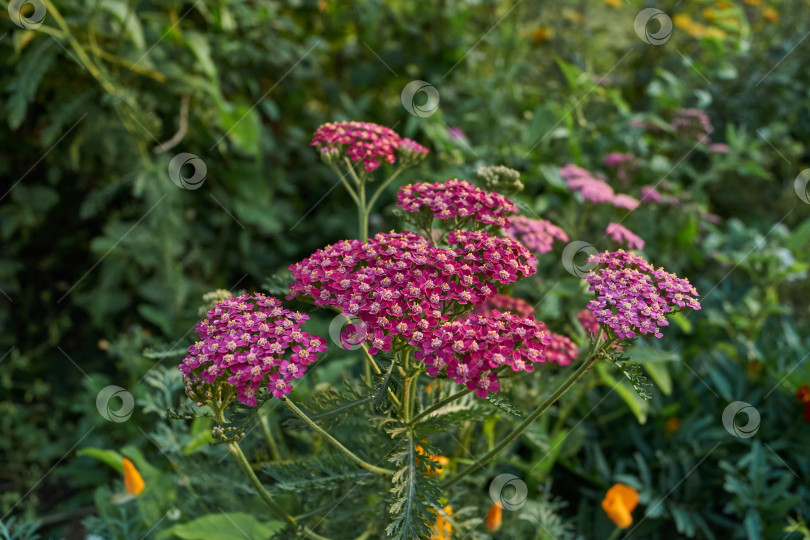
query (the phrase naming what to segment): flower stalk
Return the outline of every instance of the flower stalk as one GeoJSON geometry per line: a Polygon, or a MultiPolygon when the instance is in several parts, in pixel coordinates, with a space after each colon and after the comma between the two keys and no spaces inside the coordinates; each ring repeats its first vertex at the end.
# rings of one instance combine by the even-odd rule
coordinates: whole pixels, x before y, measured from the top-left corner
{"type": "Polygon", "coordinates": [[[368,463],[347,448],[310,418],[287,397],[283,401],[288,408],[311,428],[325,439],[333,446],[361,467],[372,472],[385,476],[393,476],[394,472],[388,469],[377,467],[368,463]]]}
{"type": "Polygon", "coordinates": [[[442,483],[441,487],[445,489],[457,483],[467,476],[479,470],[519,437],[547,410],[567,392],[594,364],[600,351],[612,344],[614,339],[608,339],[600,344],[603,333],[601,329],[586,359],[541,405],[525,418],[523,422],[507,435],[489,452],[473,464],[459,472],[452,478],[442,483]]]}

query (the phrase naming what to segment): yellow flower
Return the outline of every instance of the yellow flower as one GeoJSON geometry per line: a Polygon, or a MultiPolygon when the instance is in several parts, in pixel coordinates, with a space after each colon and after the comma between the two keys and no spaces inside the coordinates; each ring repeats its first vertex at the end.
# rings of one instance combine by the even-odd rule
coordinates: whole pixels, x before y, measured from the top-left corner
{"type": "Polygon", "coordinates": [[[139,495],[145,487],[145,484],[139,472],[132,462],[127,458],[123,458],[123,464],[124,482],[126,491],[135,496],[139,495]]]}
{"type": "MultiPolygon", "coordinates": [[[[434,509],[430,509],[431,512],[437,514],[437,519],[433,527],[431,537],[430,535],[430,540],[451,540],[452,526],[450,522],[444,518],[442,514],[438,514],[434,509]]],[[[452,506],[448,505],[443,508],[444,513],[450,516],[453,514],[452,506]]]]}
{"type": "Polygon", "coordinates": [[[757,6],[761,5],[761,0],[744,0],[745,3],[752,6],[757,6]]]}
{"type": "Polygon", "coordinates": [[[638,503],[638,492],[633,488],[621,483],[616,483],[607,492],[602,502],[602,507],[608,516],[619,528],[624,529],[628,528],[633,522],[631,513],[638,503]]]}
{"type": "Polygon", "coordinates": [[[667,420],[665,429],[668,434],[672,434],[679,430],[681,420],[677,417],[672,417],[667,420]]]}
{"type": "Polygon", "coordinates": [[[671,18],[675,26],[684,30],[688,31],[695,23],[689,15],[685,13],[680,13],[671,18]]]}
{"type": "Polygon", "coordinates": [[[731,3],[724,0],[721,0],[716,3],[717,8],[720,9],[728,9],[732,7],[731,3]]]}
{"type": "Polygon", "coordinates": [[[762,10],[762,16],[766,19],[772,22],[778,22],[780,19],[780,14],[774,9],[769,7],[762,10]]]}
{"type": "Polygon", "coordinates": [[[622,2],[621,0],[604,0],[606,5],[611,6],[609,7],[617,8],[621,6],[622,2]]]}
{"type": "Polygon", "coordinates": [[[718,28],[714,27],[704,27],[704,31],[702,37],[716,38],[720,40],[725,39],[727,35],[724,31],[718,28]]]}
{"type": "Polygon", "coordinates": [[[707,19],[711,20],[715,18],[717,16],[716,15],[715,11],[711,8],[704,8],[702,12],[704,17],[707,19]]]}
{"type": "Polygon", "coordinates": [[[494,532],[500,529],[502,522],[502,504],[499,502],[495,502],[492,506],[488,512],[484,522],[485,527],[490,531],[494,532]]]}

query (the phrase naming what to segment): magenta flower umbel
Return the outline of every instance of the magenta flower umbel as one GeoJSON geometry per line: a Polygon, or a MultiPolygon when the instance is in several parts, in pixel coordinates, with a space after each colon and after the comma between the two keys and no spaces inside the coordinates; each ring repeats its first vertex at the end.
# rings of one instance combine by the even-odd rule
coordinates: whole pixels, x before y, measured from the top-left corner
{"type": "Polygon", "coordinates": [[[412,339],[411,344],[416,346],[415,359],[423,361],[426,366],[426,372],[430,377],[446,376],[459,384],[463,384],[470,390],[475,390],[478,397],[486,397],[491,393],[500,390],[496,370],[502,366],[507,366],[513,371],[533,371],[535,363],[542,363],[548,361],[544,353],[550,341],[545,325],[531,318],[523,318],[507,313],[500,314],[496,310],[493,317],[474,316],[464,319],[442,324],[417,339],[412,339]]]}
{"type": "Polygon", "coordinates": [[[516,206],[507,198],[497,193],[483,190],[466,181],[452,179],[445,182],[411,184],[402,187],[398,193],[397,205],[412,213],[423,211],[436,218],[444,220],[459,218],[502,227],[506,225],[505,215],[518,212],[516,206]]]}
{"type": "Polygon", "coordinates": [[[644,258],[620,250],[615,252],[605,252],[588,258],[588,262],[596,263],[602,266],[588,273],[584,278],[590,285],[589,289],[597,295],[588,305],[598,322],[607,325],[620,340],[633,338],[638,334],[662,337],[659,328],[668,325],[665,314],[688,309],[701,309],[695,288],[686,280],[660,269],[656,270],[644,258]]]}
{"type": "Polygon", "coordinates": [[[482,231],[472,232],[453,231],[448,235],[449,249],[435,247],[424,237],[412,232],[394,233],[380,233],[366,243],[356,240],[346,240],[319,250],[307,259],[291,266],[294,280],[290,287],[290,297],[306,295],[312,297],[316,305],[326,306],[357,317],[364,323],[371,354],[389,350],[395,340],[403,344],[413,339],[418,340],[441,322],[467,311],[498,293],[500,288],[534,273],[535,257],[523,246],[514,240],[496,237],[482,231]]]}
{"type": "Polygon", "coordinates": [[[615,223],[610,223],[606,228],[605,233],[614,241],[621,244],[624,243],[631,249],[643,249],[645,244],[644,240],[622,225],[615,223]]]}
{"type": "Polygon", "coordinates": [[[191,346],[188,354],[179,367],[189,389],[194,390],[201,383],[225,383],[234,387],[239,401],[247,405],[256,405],[258,396],[264,388],[277,399],[292,391],[292,381],[302,377],[308,366],[316,360],[318,353],[326,350],[325,340],[302,331],[300,327],[308,319],[306,315],[284,309],[278,299],[257,293],[226,299],[216,305],[195,328],[201,340],[191,346]]]}
{"type": "MultiPolygon", "coordinates": [[[[383,161],[393,164],[397,158],[397,151],[400,147],[402,140],[398,134],[389,128],[376,124],[364,122],[350,121],[328,123],[321,126],[316,130],[310,145],[316,146],[327,161],[333,157],[347,157],[352,161],[362,163],[366,171],[370,172],[376,170],[383,161]]],[[[411,151],[415,148],[425,149],[412,141],[406,144],[411,151]]],[[[422,153],[420,149],[416,153],[422,153]]]]}
{"type": "Polygon", "coordinates": [[[563,242],[568,242],[569,238],[561,228],[546,220],[528,218],[524,216],[512,216],[507,219],[507,225],[504,230],[505,235],[522,243],[528,247],[534,253],[542,254],[551,251],[553,243],[555,239],[559,240],[563,242]]]}

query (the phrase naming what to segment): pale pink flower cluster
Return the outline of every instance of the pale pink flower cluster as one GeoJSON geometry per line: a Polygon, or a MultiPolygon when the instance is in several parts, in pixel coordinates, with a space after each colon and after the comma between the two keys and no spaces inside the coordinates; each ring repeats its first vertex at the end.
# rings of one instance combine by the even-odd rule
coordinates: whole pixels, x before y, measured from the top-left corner
{"type": "Polygon", "coordinates": [[[568,164],[560,169],[560,175],[566,182],[569,189],[580,193],[585,200],[596,203],[610,203],[617,207],[632,210],[638,206],[639,202],[634,198],[625,194],[616,194],[609,184],[603,180],[595,177],[587,170],[572,164],[568,164]]]}
{"type": "Polygon", "coordinates": [[[546,220],[540,219],[534,219],[523,216],[512,216],[507,219],[507,225],[504,230],[505,235],[524,244],[534,253],[542,254],[551,251],[553,243],[555,239],[563,242],[568,242],[569,238],[561,228],[546,220]]]}
{"type": "Polygon", "coordinates": [[[610,223],[606,228],[605,233],[614,241],[621,244],[624,243],[631,249],[643,249],[645,244],[644,240],[622,225],[615,223],[610,223]]]}
{"type": "Polygon", "coordinates": [[[401,187],[398,193],[398,205],[408,212],[416,213],[422,211],[426,212],[438,219],[468,218],[481,223],[504,227],[506,223],[505,215],[517,212],[517,208],[509,199],[498,193],[483,190],[468,182],[456,179],[452,179],[444,182],[411,184],[401,187]]]}
{"type": "Polygon", "coordinates": [[[246,294],[226,299],[217,304],[197,326],[196,331],[201,339],[191,346],[188,354],[179,367],[188,386],[192,390],[200,383],[226,383],[236,388],[238,401],[247,405],[256,405],[258,396],[264,388],[278,399],[292,390],[292,381],[302,377],[308,366],[316,360],[318,353],[326,350],[325,340],[302,331],[300,327],[310,317],[284,309],[278,299],[258,293],[246,294]]]}
{"type": "Polygon", "coordinates": [[[604,252],[588,258],[588,262],[597,263],[601,266],[587,274],[584,278],[590,285],[589,290],[596,293],[596,298],[587,304],[597,321],[608,326],[620,340],[633,338],[638,334],[662,337],[659,328],[669,325],[665,315],[670,312],[688,309],[701,309],[700,304],[697,300],[698,293],[689,282],[661,269],[655,270],[644,258],[620,250],[615,252],[604,252]]]}

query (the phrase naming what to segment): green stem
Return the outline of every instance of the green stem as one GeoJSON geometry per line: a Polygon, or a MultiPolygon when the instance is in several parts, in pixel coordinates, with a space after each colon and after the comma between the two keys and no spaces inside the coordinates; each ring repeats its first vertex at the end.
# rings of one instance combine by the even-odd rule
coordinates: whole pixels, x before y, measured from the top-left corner
{"type": "Polygon", "coordinates": [[[282,519],[293,528],[297,528],[297,521],[283,510],[271,497],[259,480],[237,442],[233,442],[228,444],[229,449],[236,458],[240,467],[247,476],[258,493],[267,505],[270,508],[282,519]]]}
{"type": "Polygon", "coordinates": [[[616,527],[614,531],[612,533],[608,538],[608,540],[615,540],[619,538],[622,532],[622,528],[616,527]]]}
{"type": "Polygon", "coordinates": [[[324,430],[316,423],[311,419],[288,398],[282,400],[291,411],[308,425],[312,429],[329,442],[330,444],[343,453],[353,461],[363,468],[372,472],[386,476],[392,476],[394,472],[384,468],[377,467],[366,462],[340,443],[340,442],[324,430]]]}
{"type": "Polygon", "coordinates": [[[450,403],[471,393],[472,390],[464,389],[441,400],[421,412],[410,420],[409,424],[415,424],[432,413],[450,403]]]}
{"type": "MultiPolygon", "coordinates": [[[[233,442],[228,444],[229,449],[235,456],[240,467],[246,474],[259,495],[270,508],[283,520],[293,528],[297,528],[298,524],[295,518],[286,513],[272,498],[261,483],[252,468],[237,442],[233,442]]],[[[319,535],[305,526],[302,526],[301,532],[307,537],[316,540],[331,540],[326,537],[319,535]]]]}
{"type": "Polygon", "coordinates": [[[260,424],[269,447],[271,456],[274,461],[280,461],[282,458],[281,453],[269,427],[268,415],[269,411],[265,410],[259,413],[260,424]]]}
{"type": "Polygon", "coordinates": [[[608,346],[613,340],[607,340],[601,347],[598,342],[602,335],[602,328],[587,358],[551,395],[520,424],[511,432],[504,437],[499,444],[475,463],[456,474],[453,478],[441,484],[443,490],[455,484],[470,474],[477,471],[499,454],[504,449],[519,437],[552,405],[580,379],[596,361],[597,352],[604,346],[608,346]]]}
{"type": "Polygon", "coordinates": [[[399,167],[389,178],[385,180],[375,192],[369,201],[367,207],[369,211],[372,209],[375,203],[380,196],[384,190],[404,169],[399,167]]]}
{"type": "Polygon", "coordinates": [[[347,191],[350,195],[359,209],[360,203],[357,195],[354,190],[344,176],[337,167],[333,167],[333,169],[340,179],[347,191]]]}

